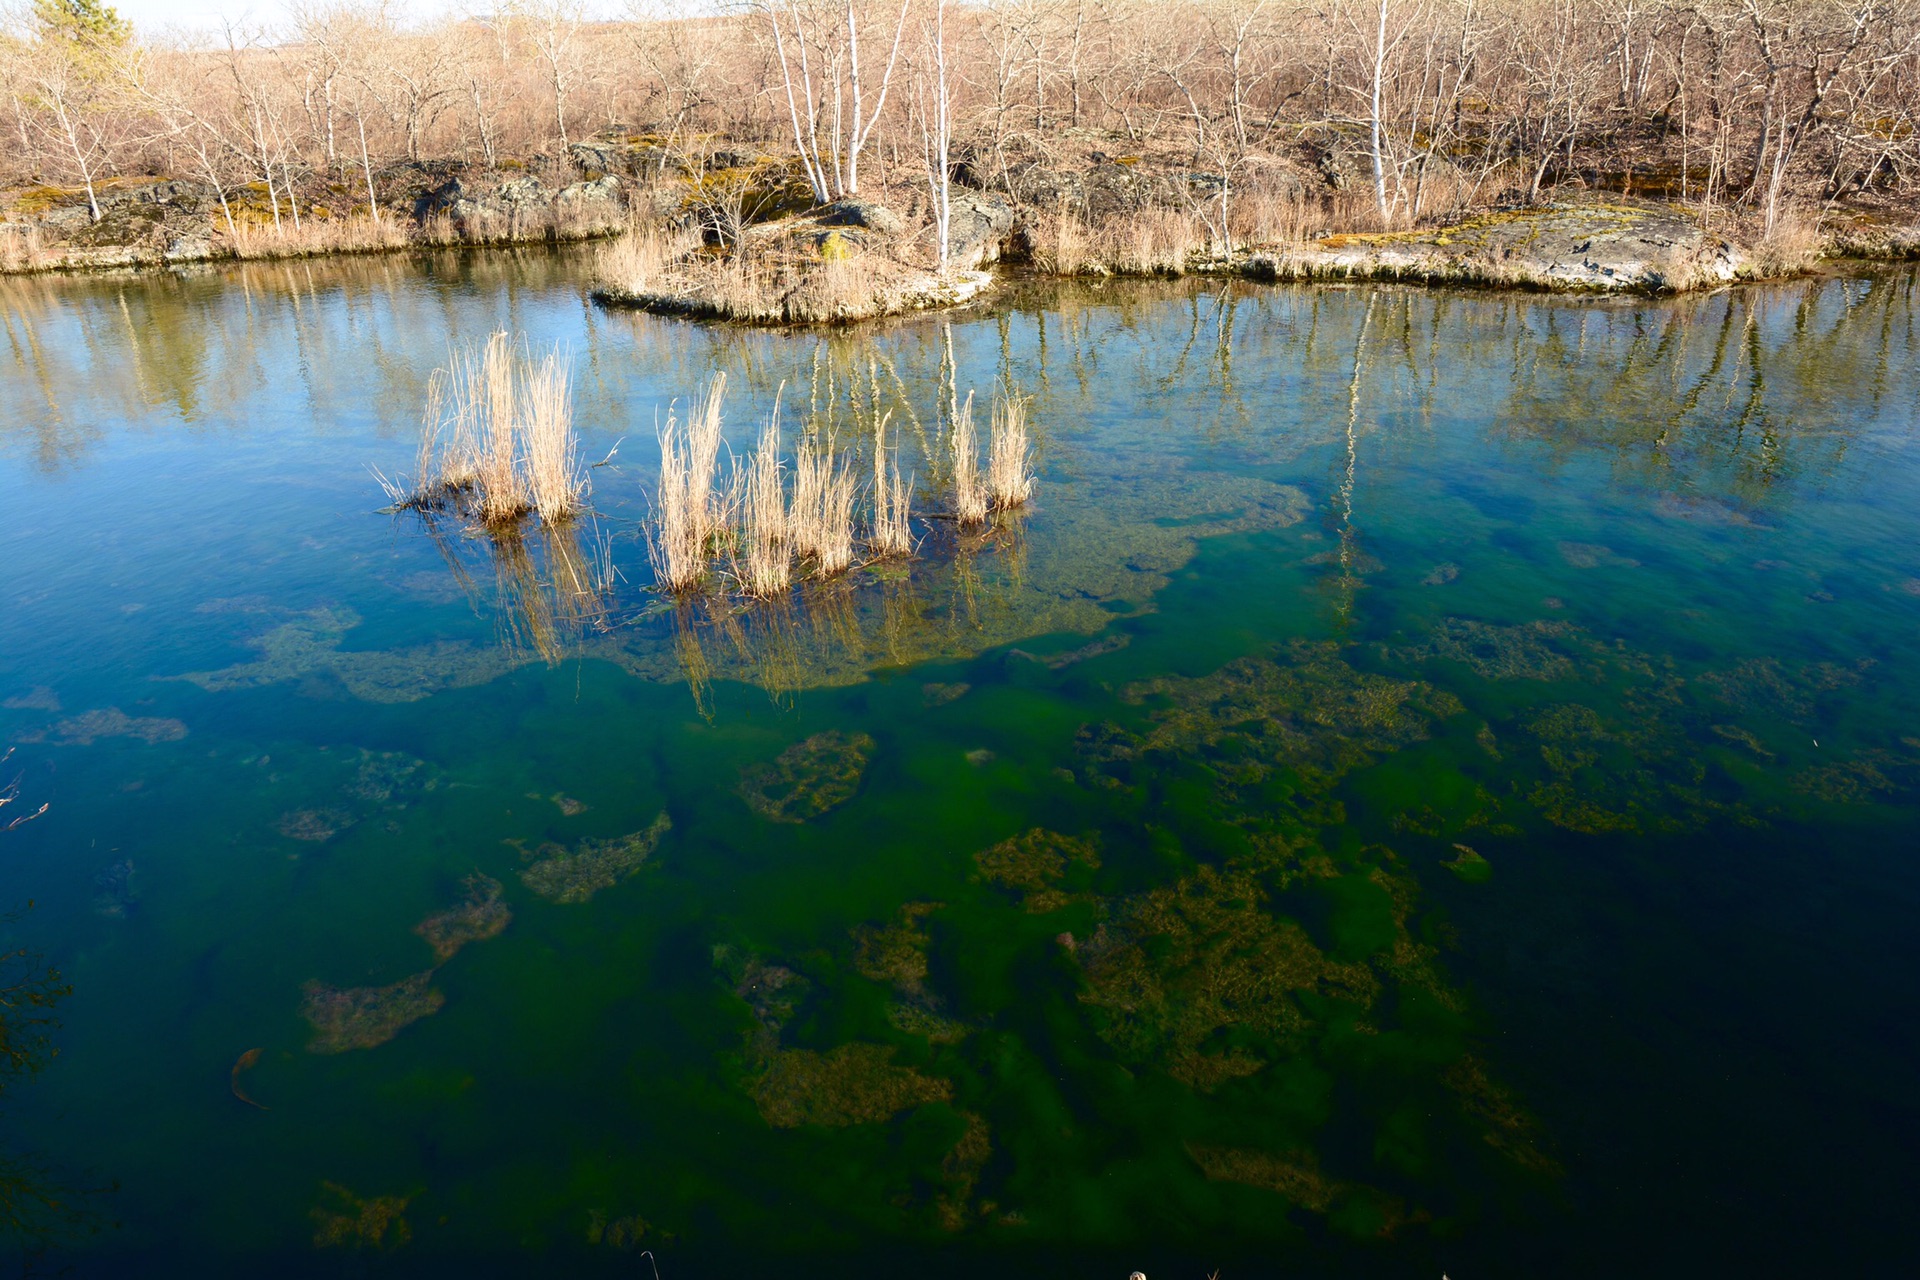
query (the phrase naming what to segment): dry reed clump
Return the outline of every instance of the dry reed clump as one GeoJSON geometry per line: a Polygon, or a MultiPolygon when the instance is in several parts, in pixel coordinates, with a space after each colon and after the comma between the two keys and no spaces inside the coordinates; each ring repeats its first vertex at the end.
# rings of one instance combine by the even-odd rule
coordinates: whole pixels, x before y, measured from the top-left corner
{"type": "Polygon", "coordinates": [[[693,233],[641,225],[600,250],[595,263],[596,277],[603,288],[613,292],[632,295],[645,294],[668,286],[676,272],[683,271],[682,261],[699,247],[699,237],[693,233]]]}
{"type": "Polygon", "coordinates": [[[587,483],[579,464],[572,416],[570,377],[557,348],[536,360],[523,346],[517,353],[510,334],[498,330],[479,348],[457,349],[449,365],[430,376],[414,477],[409,485],[375,475],[396,507],[435,511],[454,506],[495,530],[508,527],[530,512],[554,526],[581,511],[587,483]]]}
{"type": "Polygon", "coordinates": [[[1822,255],[1824,244],[1817,213],[1793,205],[1779,210],[1772,229],[1755,244],[1750,257],[1752,272],[1762,278],[1772,279],[1802,274],[1814,268],[1822,255]]]}
{"type": "Polygon", "coordinates": [[[911,555],[915,545],[911,528],[910,497],[911,481],[901,476],[896,452],[886,448],[886,429],[891,417],[890,413],[881,415],[876,424],[874,441],[873,516],[869,546],[878,557],[911,555]]]}
{"type": "Polygon", "coordinates": [[[248,219],[234,221],[226,230],[225,242],[234,257],[242,259],[264,259],[312,256],[337,253],[374,252],[407,247],[413,239],[405,225],[394,219],[355,214],[341,217],[304,219],[297,226],[289,220],[276,224],[248,219]]]}
{"type": "Polygon", "coordinates": [[[980,473],[977,434],[973,419],[973,394],[970,392],[955,414],[950,438],[954,495],[954,514],[962,525],[977,525],[985,521],[989,508],[988,490],[980,473]]]}
{"type": "Polygon", "coordinates": [[[659,435],[662,461],[659,494],[649,533],[649,549],[657,581],[672,592],[691,590],[705,577],[708,556],[716,537],[725,527],[723,496],[716,488],[717,459],[721,441],[722,405],[726,383],[725,373],[716,374],[702,397],[690,408],[685,423],[679,420],[677,406],[671,409],[659,435]]]}
{"type": "Polygon", "coordinates": [[[816,575],[823,578],[837,575],[852,567],[854,556],[853,515],[855,484],[851,469],[837,454],[831,435],[823,440],[804,439],[796,451],[792,498],[787,517],[788,535],[796,555],[812,558],[816,575]]]}
{"type": "Polygon", "coordinates": [[[733,577],[741,593],[756,599],[769,599],[786,591],[791,583],[792,545],[788,532],[784,468],[780,458],[780,431],[777,407],[744,468],[736,470],[729,507],[738,515],[738,531],[733,546],[733,577]]]}
{"type": "Polygon", "coordinates": [[[25,271],[41,265],[45,258],[41,228],[36,225],[23,225],[15,223],[0,224],[0,271],[25,271]]]}
{"type": "Polygon", "coordinates": [[[1027,402],[1024,397],[1012,393],[995,397],[991,410],[990,423],[989,458],[985,485],[990,505],[995,510],[1008,510],[1024,505],[1031,497],[1035,482],[1032,472],[1032,449],[1027,419],[1027,402]]]}

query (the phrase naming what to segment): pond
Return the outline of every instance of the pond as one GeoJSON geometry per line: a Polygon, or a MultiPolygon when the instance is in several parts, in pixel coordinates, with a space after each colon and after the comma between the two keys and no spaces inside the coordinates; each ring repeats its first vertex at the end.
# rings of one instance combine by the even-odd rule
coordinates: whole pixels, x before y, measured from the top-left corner
{"type": "Polygon", "coordinates": [[[988,308],[830,334],[740,331],[595,309],[577,254],[505,253],[239,267],[176,280],[8,279],[0,378],[0,743],[36,820],[0,837],[1,952],[26,947],[65,974],[54,1059],[4,1084],[5,1197],[37,1257],[74,1275],[806,1274],[1519,1276],[1879,1268],[1908,1255],[1920,898],[1919,275],[1900,270],[1660,301],[1192,282],[1075,288],[1014,283],[988,308]],[[1030,397],[1040,474],[1033,507],[977,536],[923,519],[919,553],[766,606],[654,593],[643,539],[663,417],[722,371],[729,444],[747,447],[780,397],[788,433],[890,415],[931,513],[943,398],[1010,387],[1030,397]],[[499,327],[569,354],[594,515],[560,531],[496,543],[448,521],[387,514],[369,468],[408,469],[431,371],[499,327]]]}

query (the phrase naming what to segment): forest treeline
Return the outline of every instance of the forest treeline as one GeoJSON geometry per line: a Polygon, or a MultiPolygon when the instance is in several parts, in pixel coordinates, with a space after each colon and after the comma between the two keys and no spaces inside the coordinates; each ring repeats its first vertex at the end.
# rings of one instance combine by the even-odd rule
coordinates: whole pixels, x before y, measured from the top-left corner
{"type": "Polygon", "coordinates": [[[1381,223],[1402,224],[1464,204],[1533,197],[1558,184],[1630,190],[1748,211],[1765,230],[1794,205],[1910,194],[1920,158],[1920,4],[1885,0],[760,0],[731,4],[632,0],[617,18],[598,17],[575,0],[523,0],[423,23],[378,0],[302,3],[286,25],[175,39],[138,36],[99,0],[34,0],[13,12],[0,39],[0,182],[87,190],[119,174],[173,175],[295,206],[317,181],[378,214],[377,173],[450,160],[498,171],[544,156],[566,162],[584,139],[642,139],[694,152],[723,140],[804,158],[817,197],[857,191],[861,170],[915,174],[944,121],[953,157],[981,185],[1009,184],[1018,166],[1069,152],[1180,149],[1197,171],[1233,175],[1264,155],[1291,154],[1364,196],[1381,223]]]}

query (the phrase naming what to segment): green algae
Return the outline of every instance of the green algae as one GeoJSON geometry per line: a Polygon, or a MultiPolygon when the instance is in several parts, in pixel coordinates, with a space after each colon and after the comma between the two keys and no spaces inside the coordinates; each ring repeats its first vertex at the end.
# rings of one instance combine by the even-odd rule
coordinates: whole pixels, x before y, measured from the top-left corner
{"type": "Polygon", "coordinates": [[[1482,679],[1556,681],[1574,675],[1574,660],[1568,649],[1578,630],[1570,624],[1546,620],[1514,625],[1503,625],[1458,617],[1446,619],[1433,628],[1426,641],[1408,652],[1415,660],[1438,659],[1463,663],[1482,679]]]}
{"type": "Polygon", "coordinates": [[[952,1084],[893,1063],[894,1050],[886,1045],[850,1041],[823,1054],[804,1049],[784,1049],[772,1054],[751,1084],[750,1093],[764,1120],[775,1129],[805,1126],[842,1127],[879,1122],[924,1104],[951,1100],[952,1084]]]}
{"type": "MultiPolygon", "coordinates": [[[[1071,872],[1089,872],[1100,868],[1099,850],[1093,841],[1063,835],[1039,827],[978,852],[973,859],[983,880],[1015,891],[1027,913],[1046,914],[1082,899],[1084,895],[1061,888],[1071,872]]],[[[1075,880],[1085,881],[1085,874],[1076,874],[1075,880]]]]}
{"type": "Polygon", "coordinates": [[[361,624],[361,616],[349,609],[324,607],[303,613],[252,638],[247,644],[259,654],[255,660],[216,670],[187,673],[177,677],[212,693],[257,688],[288,682],[303,684],[316,678],[331,679],[352,696],[373,703],[403,703],[421,700],[441,691],[489,683],[519,664],[509,655],[492,647],[443,642],[388,651],[354,651],[341,649],[348,632],[361,624]]]}
{"type": "Polygon", "coordinates": [[[876,743],[865,733],[846,734],[831,730],[808,738],[784,750],[773,762],[748,767],[742,771],[739,792],[752,810],[772,822],[800,823],[821,815],[853,798],[876,743]]]}
{"type": "Polygon", "coordinates": [[[1464,844],[1455,844],[1456,856],[1442,863],[1459,879],[1468,883],[1485,883],[1492,878],[1492,865],[1476,850],[1464,844]]]}
{"type": "Polygon", "coordinates": [[[670,816],[663,811],[646,830],[607,840],[588,840],[569,850],[555,848],[521,871],[520,877],[530,890],[556,903],[577,904],[590,900],[595,894],[635,874],[651,856],[672,824],[670,816]]]}
{"type": "Polygon", "coordinates": [[[322,1200],[309,1214],[316,1227],[312,1243],[319,1248],[339,1247],[379,1249],[404,1246],[411,1238],[411,1228],[403,1215],[412,1198],[408,1196],[361,1197],[342,1185],[330,1181],[322,1183],[322,1200]]]}
{"type": "Polygon", "coordinates": [[[375,1047],[394,1038],[404,1028],[439,1011],[445,1001],[444,993],[432,986],[433,970],[417,973],[387,987],[333,988],[312,980],[303,987],[302,1014],[316,1032],[307,1047],[314,1054],[334,1054],[375,1047]]]}
{"type": "Polygon", "coordinates": [[[451,908],[422,920],[413,930],[433,949],[436,961],[442,964],[469,943],[491,939],[502,933],[512,920],[512,911],[502,899],[502,884],[497,880],[477,872],[464,881],[466,894],[463,900],[451,908]]]}
{"type": "Polygon", "coordinates": [[[924,922],[945,904],[934,902],[915,902],[902,905],[891,923],[885,926],[863,925],[851,931],[855,946],[854,963],[857,972],[872,981],[888,984],[904,994],[922,993],[928,974],[927,951],[932,941],[924,922]]]}
{"type": "Polygon", "coordinates": [[[1159,678],[1126,686],[1124,701],[1152,706],[1150,729],[1135,735],[1111,726],[1093,726],[1081,732],[1080,751],[1097,769],[1153,753],[1211,752],[1212,766],[1221,777],[1241,784],[1262,779],[1276,766],[1293,770],[1313,788],[1323,788],[1382,755],[1429,738],[1433,722],[1459,714],[1464,708],[1454,696],[1423,681],[1403,680],[1357,669],[1346,660],[1338,643],[1296,641],[1284,647],[1275,658],[1240,658],[1208,676],[1159,678]]]}
{"type": "Polygon", "coordinates": [[[85,712],[58,722],[49,729],[15,735],[15,740],[24,743],[48,741],[65,746],[90,746],[101,740],[111,738],[129,738],[150,745],[179,741],[188,735],[188,728],[180,719],[129,716],[115,706],[85,712]]]}
{"type": "Polygon", "coordinates": [[[1251,1033],[1257,1043],[1274,1046],[1287,1041],[1308,1025],[1296,994],[1311,993],[1366,1006],[1378,996],[1379,981],[1366,966],[1330,960],[1297,923],[1274,917],[1263,909],[1266,895],[1252,875],[1203,866],[1193,875],[1114,904],[1114,917],[1073,949],[1085,981],[1080,999],[1094,1011],[1096,1030],[1125,1060],[1159,1065],[1176,1079],[1203,1090],[1263,1070],[1268,1058],[1227,1036],[1229,1030],[1251,1033]]]}

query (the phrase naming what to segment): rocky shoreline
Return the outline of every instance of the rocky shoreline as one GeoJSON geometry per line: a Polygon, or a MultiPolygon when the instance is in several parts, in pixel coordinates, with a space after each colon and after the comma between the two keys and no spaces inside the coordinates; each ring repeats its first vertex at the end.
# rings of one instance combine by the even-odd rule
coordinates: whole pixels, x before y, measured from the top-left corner
{"type": "MultiPolygon", "coordinates": [[[[724,255],[700,244],[700,205],[715,175],[748,175],[765,190],[779,192],[785,163],[767,155],[719,153],[678,172],[640,146],[578,143],[566,162],[542,161],[526,171],[485,174],[422,164],[382,178],[381,216],[335,214],[310,192],[300,235],[281,230],[255,244],[226,233],[238,224],[259,228],[270,213],[259,191],[225,192],[182,179],[124,179],[101,186],[97,222],[79,193],[40,188],[16,195],[0,230],[0,269],[8,273],[175,269],[239,258],[295,257],[447,246],[527,244],[606,237],[654,225],[676,228],[685,242],[667,269],[642,281],[602,277],[593,290],[596,301],[676,315],[779,324],[845,322],[965,304],[991,291],[995,263],[1025,263],[1041,274],[1072,276],[1238,275],[1261,280],[1375,280],[1520,288],[1557,292],[1665,294],[1796,274],[1818,259],[1920,259],[1920,227],[1864,217],[1832,217],[1790,262],[1710,230],[1689,210],[1674,203],[1584,194],[1523,208],[1479,211],[1449,224],[1403,231],[1312,234],[1221,249],[1209,242],[1176,245],[1155,255],[1123,249],[1131,229],[1196,208],[1196,191],[1209,191],[1207,175],[1153,172],[1097,154],[1085,169],[1031,167],[999,180],[1009,195],[957,184],[952,195],[947,271],[934,272],[924,197],[909,196],[905,214],[883,200],[845,200],[817,209],[765,199],[761,219],[743,219],[724,255]],[[1070,226],[1104,228],[1069,259],[1061,246],[1070,226]]],[[[1315,175],[1277,166],[1249,189],[1311,201],[1315,175]]],[[[326,192],[337,208],[353,208],[346,187],[326,192]]]]}

